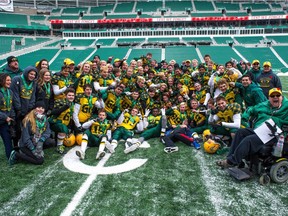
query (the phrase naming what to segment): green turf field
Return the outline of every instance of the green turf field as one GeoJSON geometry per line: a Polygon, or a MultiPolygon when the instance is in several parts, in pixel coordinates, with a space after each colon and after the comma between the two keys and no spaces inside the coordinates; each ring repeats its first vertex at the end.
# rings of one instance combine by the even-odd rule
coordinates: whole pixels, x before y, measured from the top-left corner
{"type": "MultiPolygon", "coordinates": [[[[287,195],[287,182],[281,185],[273,183],[268,186],[261,186],[258,182],[258,177],[241,182],[236,181],[224,171],[215,166],[215,161],[224,158],[224,156],[204,154],[202,150],[198,151],[179,142],[179,152],[167,155],[163,150],[163,145],[157,138],[149,141],[151,147],[138,150],[127,155],[123,153],[124,145],[119,145],[115,153],[107,161],[104,167],[110,167],[122,164],[132,159],[148,159],[143,165],[133,170],[122,173],[91,175],[76,173],[68,170],[63,164],[63,158],[52,149],[45,150],[45,165],[37,166],[22,163],[9,167],[3,152],[3,146],[1,143],[0,152],[1,180],[0,215],[62,215],[101,215],[287,215],[288,200],[287,195]]],[[[87,158],[83,163],[90,166],[97,166],[98,161],[94,160],[97,148],[89,148],[87,152],[87,158]]],[[[115,170],[120,172],[120,166],[115,170]]],[[[79,159],[75,155],[75,160],[79,159]]]]}
{"type": "MultiPolygon", "coordinates": [[[[93,174],[82,174],[68,170],[63,164],[63,157],[56,153],[54,148],[45,150],[45,164],[38,166],[21,163],[9,167],[5,158],[3,144],[0,142],[0,163],[1,171],[0,180],[1,184],[0,197],[0,215],[6,216],[23,215],[118,215],[172,215],[254,215],[288,215],[287,210],[288,205],[287,190],[288,182],[281,184],[272,183],[268,186],[261,186],[258,182],[258,176],[242,182],[236,181],[224,171],[215,166],[215,160],[224,159],[225,155],[209,155],[200,150],[198,151],[181,143],[177,143],[179,147],[179,152],[167,155],[163,150],[163,144],[157,139],[149,140],[151,148],[142,148],[127,155],[123,154],[124,147],[123,143],[116,149],[116,153],[111,156],[107,154],[100,162],[94,160],[97,148],[91,148],[87,150],[87,159],[81,162],[73,153],[68,163],[72,167],[81,164],[87,165],[84,173],[89,169],[95,170],[93,174]],[[132,170],[121,172],[122,167],[129,168],[142,160],[144,164],[132,170]],[[126,165],[129,160],[131,165],[126,165]]],[[[281,77],[283,89],[287,91],[288,77],[281,77]]]]}

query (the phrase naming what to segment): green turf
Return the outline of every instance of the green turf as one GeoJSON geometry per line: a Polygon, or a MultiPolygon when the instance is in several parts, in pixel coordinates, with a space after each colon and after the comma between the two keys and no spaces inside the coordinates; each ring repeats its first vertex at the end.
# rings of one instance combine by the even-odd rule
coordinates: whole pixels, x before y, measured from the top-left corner
{"type": "MultiPolygon", "coordinates": [[[[157,138],[149,141],[151,147],[147,149],[140,149],[127,155],[123,153],[124,145],[120,144],[113,155],[108,160],[105,166],[111,166],[120,164],[134,158],[148,159],[144,165],[134,170],[124,173],[105,175],[98,175],[86,194],[72,215],[286,215],[286,209],[288,204],[287,195],[287,183],[280,185],[274,183],[266,187],[259,185],[257,177],[243,182],[239,182],[230,177],[226,172],[215,166],[215,161],[224,158],[224,155],[209,155],[178,142],[179,152],[171,154],[164,153],[162,144],[157,138]]],[[[60,156],[52,149],[45,150],[45,165],[37,166],[21,163],[9,167],[3,152],[3,144],[0,148],[1,183],[0,215],[59,215],[66,207],[82,184],[89,176],[71,172],[64,167],[60,156]]],[[[97,165],[95,158],[97,148],[89,148],[87,152],[87,158],[83,162],[90,165],[97,165]]]]}

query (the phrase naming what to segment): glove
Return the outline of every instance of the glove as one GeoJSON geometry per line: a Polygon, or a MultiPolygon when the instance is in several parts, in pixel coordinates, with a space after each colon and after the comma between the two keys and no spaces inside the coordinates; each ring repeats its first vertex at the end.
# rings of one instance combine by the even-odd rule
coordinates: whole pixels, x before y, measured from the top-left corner
{"type": "Polygon", "coordinates": [[[93,119],[94,122],[96,122],[100,120],[97,116],[96,118],[93,119]]]}
{"type": "Polygon", "coordinates": [[[34,154],[37,158],[44,157],[43,146],[43,141],[38,141],[36,147],[35,154],[34,154]]]}
{"type": "Polygon", "coordinates": [[[132,94],[131,92],[126,92],[124,93],[128,96],[132,94]]]}
{"type": "Polygon", "coordinates": [[[188,95],[189,94],[185,94],[183,97],[187,100],[189,100],[190,99],[188,95]]]}
{"type": "Polygon", "coordinates": [[[129,109],[125,109],[124,111],[123,109],[123,113],[128,113],[129,111],[129,109]]]}
{"type": "Polygon", "coordinates": [[[140,119],[141,121],[142,119],[142,115],[143,114],[139,113],[137,115],[140,119]]]}
{"type": "Polygon", "coordinates": [[[146,117],[147,118],[150,113],[150,109],[146,109],[145,112],[144,117],[146,117]]]}
{"type": "Polygon", "coordinates": [[[165,116],[166,112],[165,108],[161,108],[161,112],[162,116],[165,116]]]}
{"type": "Polygon", "coordinates": [[[170,108],[174,109],[173,110],[177,109],[177,106],[174,106],[170,108]]]}

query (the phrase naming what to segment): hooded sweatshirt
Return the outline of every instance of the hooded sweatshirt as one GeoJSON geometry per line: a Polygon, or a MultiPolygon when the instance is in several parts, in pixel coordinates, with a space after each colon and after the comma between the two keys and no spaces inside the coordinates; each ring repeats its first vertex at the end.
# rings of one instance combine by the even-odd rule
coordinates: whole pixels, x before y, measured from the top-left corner
{"type": "Polygon", "coordinates": [[[13,93],[13,104],[15,111],[18,115],[21,114],[21,116],[25,116],[29,111],[33,109],[35,102],[36,82],[34,81],[29,81],[28,78],[28,73],[32,71],[36,71],[36,78],[38,72],[36,68],[32,66],[27,66],[29,67],[25,68],[22,75],[15,76],[12,80],[11,87],[11,89],[13,93]]]}

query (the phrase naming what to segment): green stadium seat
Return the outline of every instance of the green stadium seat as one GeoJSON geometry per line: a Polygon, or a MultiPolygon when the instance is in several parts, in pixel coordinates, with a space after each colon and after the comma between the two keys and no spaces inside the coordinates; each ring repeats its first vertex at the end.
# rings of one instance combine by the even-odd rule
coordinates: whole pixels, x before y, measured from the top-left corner
{"type": "Polygon", "coordinates": [[[237,36],[233,38],[235,39],[241,44],[257,44],[261,42],[259,41],[265,39],[261,36],[237,36]]]}
{"type": "Polygon", "coordinates": [[[71,46],[89,46],[96,40],[94,39],[70,39],[66,42],[71,44],[69,45],[71,46]]]}
{"type": "Polygon", "coordinates": [[[183,47],[169,46],[165,48],[165,58],[167,62],[168,62],[173,59],[180,65],[181,65],[182,61],[188,59],[193,60],[191,59],[196,59],[200,62],[198,55],[195,49],[195,47],[183,47]]]}
{"type": "Polygon", "coordinates": [[[101,14],[105,11],[112,11],[114,6],[115,5],[110,4],[112,5],[108,5],[96,7],[91,7],[90,12],[90,14],[101,14]]]}
{"type": "Polygon", "coordinates": [[[161,48],[142,48],[138,49],[132,49],[132,50],[127,60],[128,64],[132,59],[136,58],[140,58],[142,56],[146,56],[147,52],[152,53],[152,59],[156,59],[159,63],[162,59],[161,58],[161,52],[162,52],[161,48]]]}
{"type": "Polygon", "coordinates": [[[206,2],[202,1],[194,1],[194,6],[195,4],[196,11],[214,11],[214,8],[211,2],[207,2],[206,0],[206,2]]]}
{"type": "Polygon", "coordinates": [[[226,3],[218,2],[214,2],[218,10],[224,9],[225,7],[226,11],[239,11],[240,9],[239,3],[226,3]]]}
{"type": "Polygon", "coordinates": [[[24,25],[28,25],[27,16],[28,15],[16,14],[0,13],[0,24],[9,24],[24,25]]]}
{"type": "Polygon", "coordinates": [[[134,2],[131,2],[127,3],[118,3],[114,11],[114,13],[127,13],[132,12],[134,6],[134,2]]]}
{"type": "Polygon", "coordinates": [[[253,10],[251,11],[256,10],[263,10],[267,9],[265,10],[270,10],[269,4],[257,3],[249,4],[251,3],[243,3],[242,5],[243,9],[250,8],[253,10]]]}
{"type": "Polygon", "coordinates": [[[165,3],[165,7],[171,9],[171,11],[187,11],[185,10],[190,9],[191,12],[193,9],[191,2],[192,1],[186,1],[172,2],[166,1],[165,3]]]}
{"type": "Polygon", "coordinates": [[[278,43],[288,43],[288,36],[267,36],[265,37],[269,40],[273,40],[277,42],[278,43]]]}
{"type": "Polygon", "coordinates": [[[234,40],[230,37],[215,37],[214,35],[213,39],[215,40],[217,44],[228,44],[228,43],[233,41],[234,40]]]}
{"type": "Polygon", "coordinates": [[[141,12],[155,12],[158,10],[156,9],[161,9],[163,7],[162,2],[163,1],[159,2],[139,2],[138,0],[136,7],[136,11],[141,10],[143,11],[141,12]]]}

